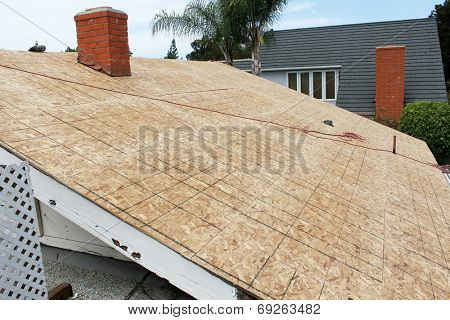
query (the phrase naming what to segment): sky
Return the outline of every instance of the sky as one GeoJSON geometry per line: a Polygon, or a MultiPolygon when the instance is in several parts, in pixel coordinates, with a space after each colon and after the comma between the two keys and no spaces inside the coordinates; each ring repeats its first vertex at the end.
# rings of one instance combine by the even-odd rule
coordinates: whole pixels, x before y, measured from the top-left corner
{"type": "MultiPolygon", "coordinates": [[[[170,45],[173,35],[169,34],[161,34],[153,36],[150,29],[150,23],[155,14],[164,9],[180,12],[190,0],[50,0],[0,0],[0,48],[11,50],[28,50],[36,41],[47,46],[47,51],[64,51],[67,46],[76,47],[76,36],[73,16],[84,9],[102,6],[110,6],[116,9],[124,11],[129,15],[129,36],[130,48],[135,56],[157,58],[164,57],[170,45]]],[[[350,0],[343,1],[329,0],[291,0],[280,20],[273,25],[274,30],[369,22],[421,18],[428,17],[436,4],[445,2],[442,0],[382,0],[372,1],[350,0]]],[[[195,38],[177,37],[177,46],[181,57],[185,57],[191,50],[190,44],[195,38]]]]}

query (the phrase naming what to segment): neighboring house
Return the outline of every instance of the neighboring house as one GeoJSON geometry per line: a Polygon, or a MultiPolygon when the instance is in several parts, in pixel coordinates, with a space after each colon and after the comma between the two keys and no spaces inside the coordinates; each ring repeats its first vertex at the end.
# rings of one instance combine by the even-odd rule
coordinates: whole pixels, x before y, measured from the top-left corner
{"type": "MultiPolygon", "coordinates": [[[[440,46],[435,18],[359,24],[278,31],[274,31],[274,40],[261,48],[263,77],[284,86],[359,114],[370,115],[375,114],[376,84],[376,48],[390,46],[405,46],[406,52],[404,83],[404,102],[423,101],[447,101],[447,97],[440,46]]],[[[240,70],[251,71],[251,60],[237,60],[234,65],[240,70]]],[[[390,61],[394,68],[403,69],[401,57],[398,61],[390,61]]],[[[401,91],[402,83],[400,83],[397,91],[401,91]]]]}
{"type": "Polygon", "coordinates": [[[450,255],[448,232],[450,194],[448,185],[428,147],[424,142],[367,119],[220,63],[129,58],[126,14],[109,8],[99,8],[76,15],[79,53],[33,53],[0,50],[0,165],[29,160],[32,187],[38,203],[43,244],[106,255],[115,254],[134,261],[198,299],[235,299],[249,297],[268,299],[447,299],[450,293],[447,259],[450,255]],[[397,142],[397,153],[392,152],[394,136],[397,142]]]}

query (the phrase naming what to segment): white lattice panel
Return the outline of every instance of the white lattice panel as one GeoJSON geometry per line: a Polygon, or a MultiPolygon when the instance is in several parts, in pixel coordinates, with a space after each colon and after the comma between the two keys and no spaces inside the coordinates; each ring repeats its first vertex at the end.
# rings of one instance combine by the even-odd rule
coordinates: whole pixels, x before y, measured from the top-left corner
{"type": "Polygon", "coordinates": [[[20,165],[0,166],[0,299],[47,299],[47,292],[40,244],[38,236],[37,219],[35,204],[31,184],[28,164],[24,162],[20,165]]]}

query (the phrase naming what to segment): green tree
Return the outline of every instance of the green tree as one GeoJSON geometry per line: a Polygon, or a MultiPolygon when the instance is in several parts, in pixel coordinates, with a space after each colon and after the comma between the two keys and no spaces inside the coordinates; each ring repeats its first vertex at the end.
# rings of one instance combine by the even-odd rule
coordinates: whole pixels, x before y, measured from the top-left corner
{"type": "Polygon", "coordinates": [[[202,39],[198,39],[192,42],[191,45],[193,51],[185,57],[187,60],[202,61],[211,61],[209,60],[215,61],[223,59],[224,56],[218,44],[211,40],[205,37],[200,38],[202,39]]]}
{"type": "Polygon", "coordinates": [[[174,38],[171,43],[171,45],[169,49],[167,54],[164,59],[170,59],[177,60],[179,58],[178,53],[177,47],[176,46],[176,42],[174,38]]]}
{"type": "Polygon", "coordinates": [[[232,65],[233,59],[233,52],[235,47],[240,44],[241,37],[239,30],[234,22],[235,17],[231,13],[231,9],[228,5],[224,5],[224,0],[215,0],[207,2],[204,0],[194,0],[189,2],[182,13],[170,12],[164,10],[156,14],[152,22],[152,30],[153,34],[160,32],[171,32],[175,35],[186,36],[202,36],[215,42],[219,47],[227,63],[232,65]]]}
{"type": "Polygon", "coordinates": [[[232,14],[239,23],[237,27],[241,29],[247,40],[251,49],[252,61],[252,72],[254,75],[261,76],[261,65],[260,46],[265,42],[267,34],[271,31],[270,29],[274,22],[279,19],[289,0],[226,0],[227,6],[231,9],[232,14]]]}
{"type": "Polygon", "coordinates": [[[78,47],[75,48],[67,47],[65,51],[66,52],[78,52],[78,47]]]}
{"type": "Polygon", "coordinates": [[[445,73],[447,81],[450,81],[450,0],[445,0],[444,4],[440,4],[435,6],[435,10],[431,13],[431,17],[436,18],[438,26],[439,35],[441,46],[445,73]]]}
{"type": "MultiPolygon", "coordinates": [[[[218,61],[223,60],[223,54],[219,46],[216,42],[211,39],[203,37],[194,41],[191,44],[193,51],[186,56],[187,60],[202,61],[218,61]]],[[[251,54],[249,48],[242,44],[240,45],[236,45],[232,53],[233,59],[241,59],[250,58],[251,54]]]]}

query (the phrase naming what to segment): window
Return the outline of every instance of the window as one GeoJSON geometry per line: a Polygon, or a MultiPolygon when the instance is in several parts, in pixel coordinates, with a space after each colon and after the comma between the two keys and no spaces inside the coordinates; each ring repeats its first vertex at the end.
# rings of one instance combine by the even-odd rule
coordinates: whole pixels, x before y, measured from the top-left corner
{"type": "Polygon", "coordinates": [[[288,73],[288,87],[293,90],[298,91],[298,74],[296,73],[288,73]]]}
{"type": "Polygon", "coordinates": [[[286,72],[288,87],[293,90],[298,91],[304,94],[312,96],[317,99],[323,100],[333,104],[335,104],[337,99],[339,84],[339,70],[323,70],[317,70],[293,72],[286,72]]]}
{"type": "Polygon", "coordinates": [[[335,100],[336,98],[336,84],[335,71],[327,71],[326,74],[326,99],[329,100],[335,100]]]}
{"type": "Polygon", "coordinates": [[[313,94],[314,98],[318,99],[322,99],[323,94],[322,91],[322,77],[323,73],[321,72],[314,72],[313,75],[313,94]]]}
{"type": "Polygon", "coordinates": [[[310,73],[308,72],[304,72],[302,73],[301,74],[301,91],[303,94],[310,95],[310,73]]]}

